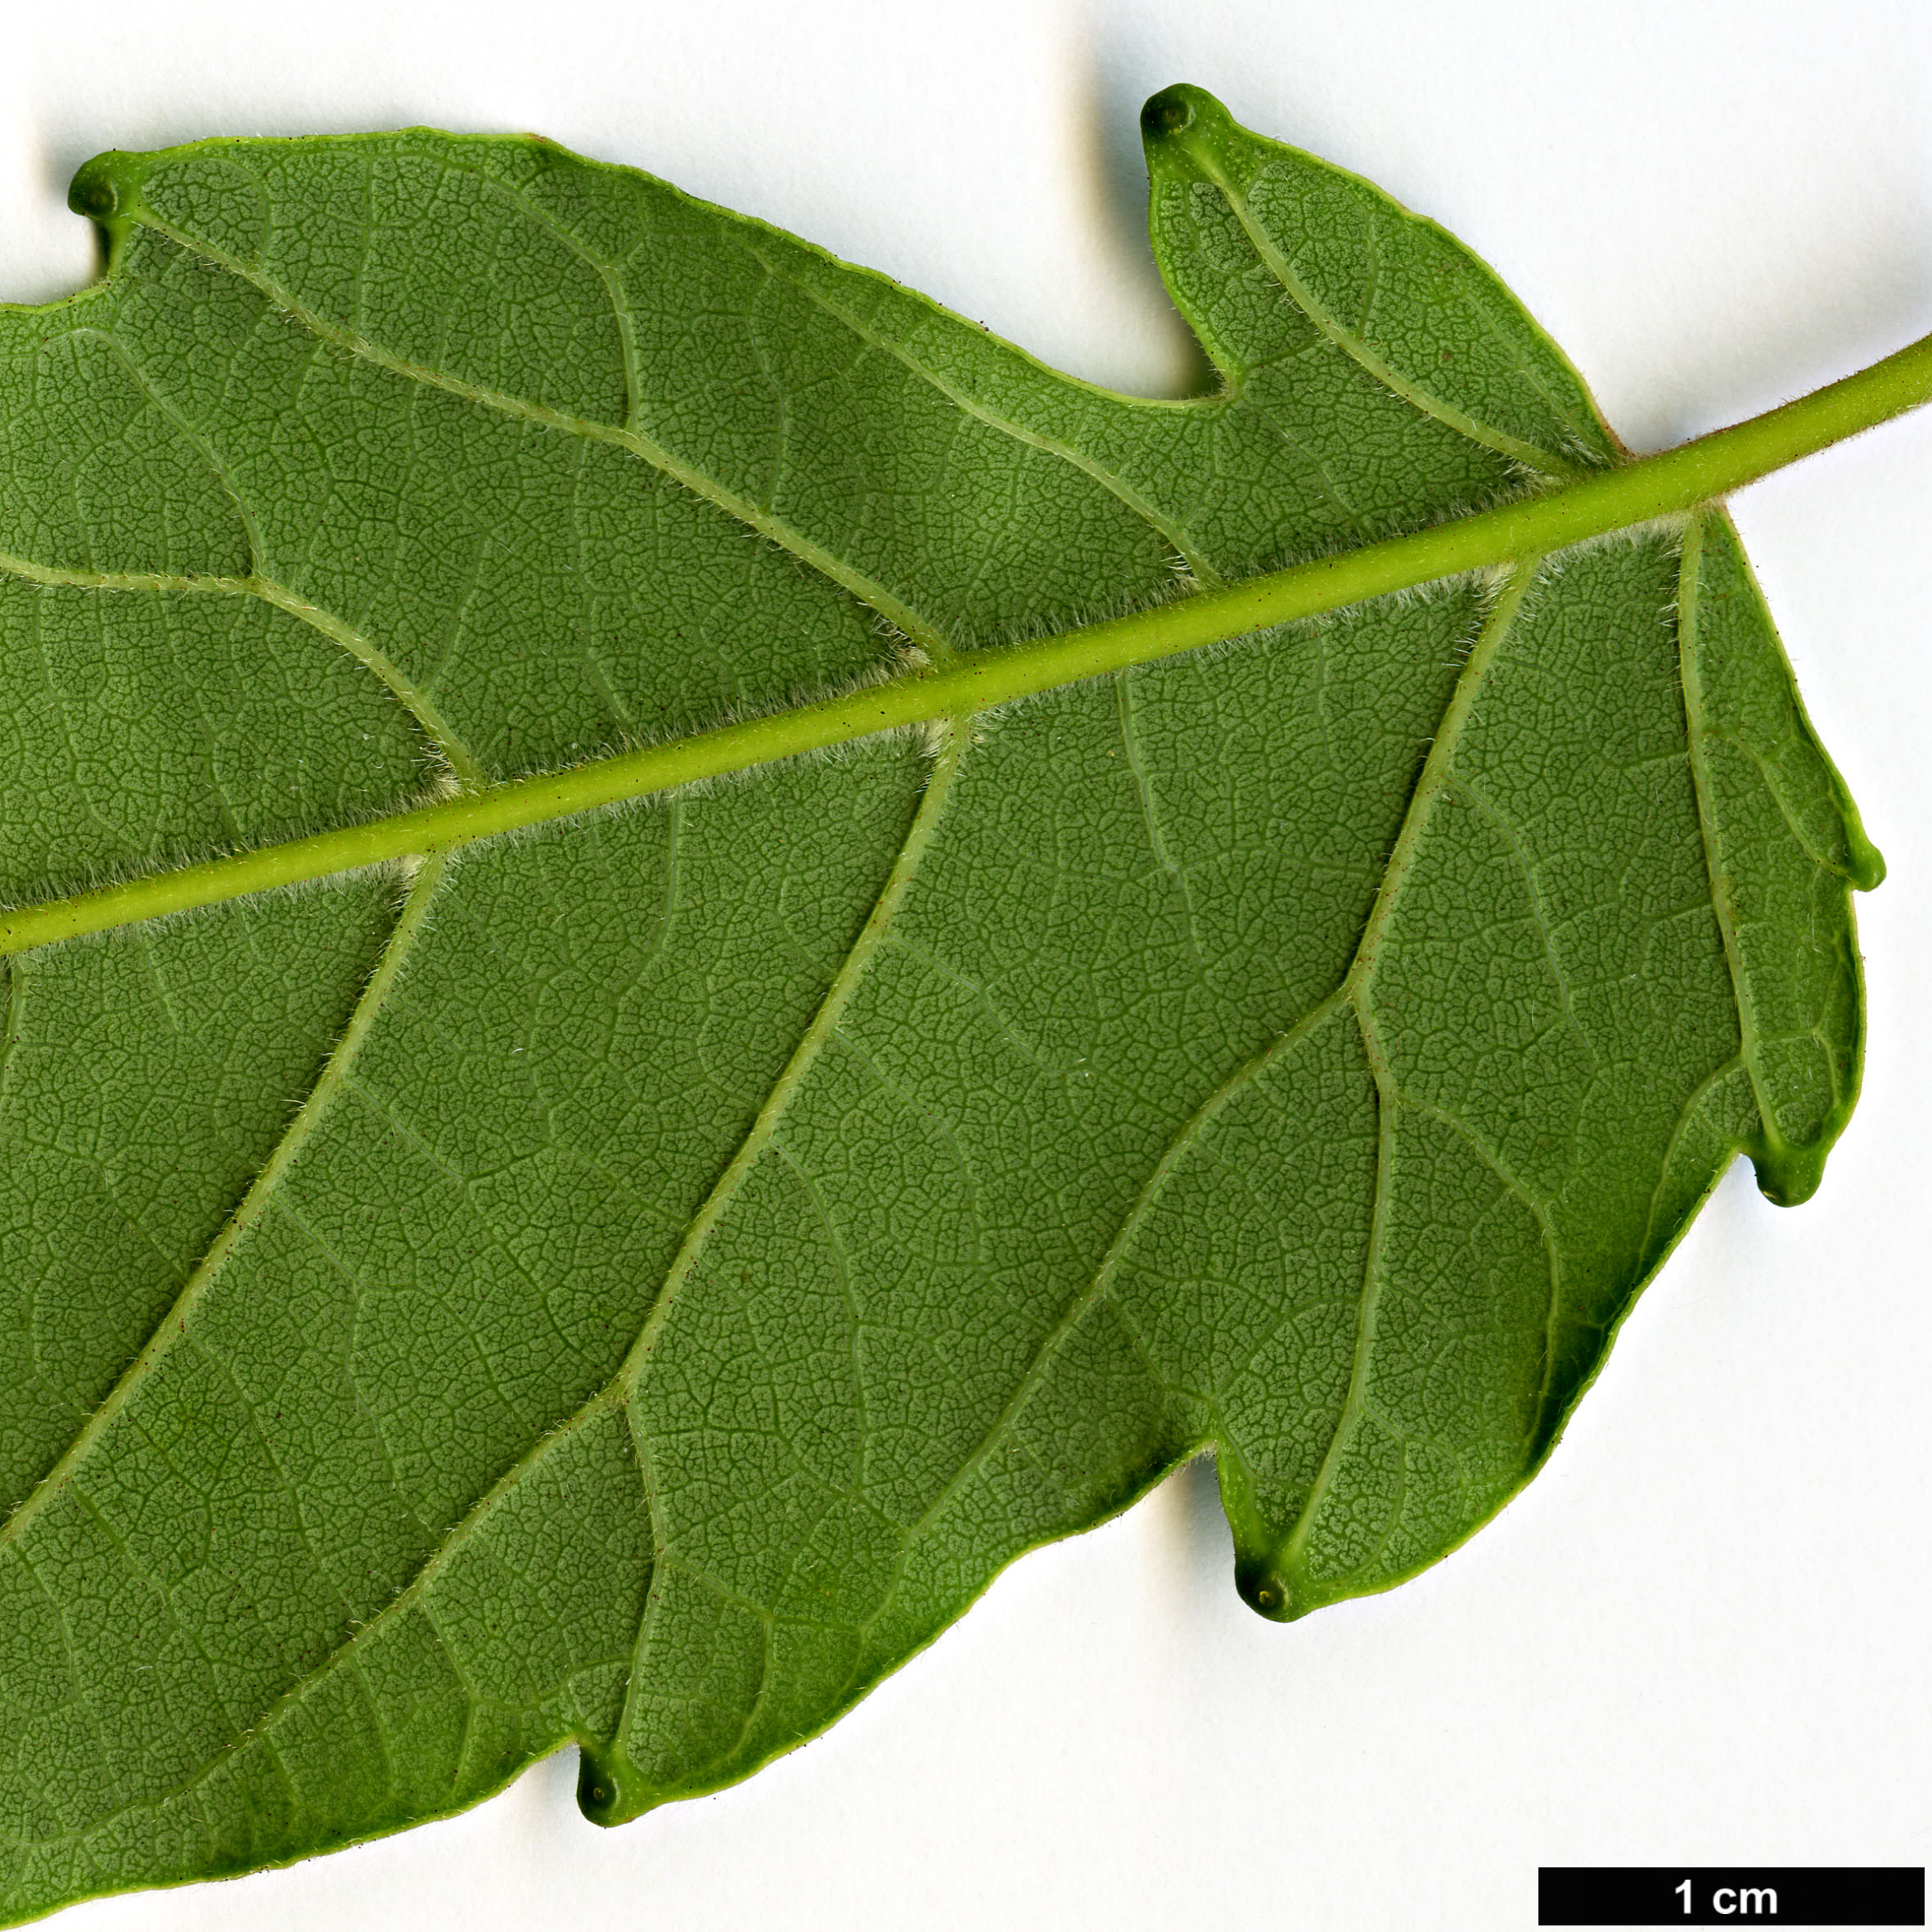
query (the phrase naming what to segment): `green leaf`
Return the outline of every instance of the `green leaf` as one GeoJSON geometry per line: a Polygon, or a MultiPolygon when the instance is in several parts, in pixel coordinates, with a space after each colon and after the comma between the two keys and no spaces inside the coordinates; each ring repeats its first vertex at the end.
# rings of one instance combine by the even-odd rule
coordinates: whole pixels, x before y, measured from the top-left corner
{"type": "MultiPolygon", "coordinates": [[[[1150,403],[1074,383],[903,289],[763,227],[535,141],[411,133],[101,156],[72,195],[111,236],[110,272],[70,302],[0,313],[0,889],[9,901],[0,1220],[10,1233],[0,1343],[0,1911],[252,1868],[460,1809],[574,1739],[587,1813],[609,1822],[739,1777],[826,1724],[948,1624],[1020,1551],[1092,1524],[1210,1445],[1250,1602],[1280,1619],[1399,1582],[1465,1539],[1539,1466],[1638,1290],[1737,1151],[1777,1200],[1807,1196],[1856,1095],[1862,1008],[1849,892],[1881,871],[1810,725],[1717,491],[1798,452],[1784,431],[1628,464],[1570,367],[1481,263],[1365,183],[1235,126],[1206,95],[1173,88],[1146,112],[1155,257],[1218,372],[1212,394],[1150,403]]],[[[1808,448],[1924,395],[1903,357],[1862,418],[1825,417],[1808,448]]]]}

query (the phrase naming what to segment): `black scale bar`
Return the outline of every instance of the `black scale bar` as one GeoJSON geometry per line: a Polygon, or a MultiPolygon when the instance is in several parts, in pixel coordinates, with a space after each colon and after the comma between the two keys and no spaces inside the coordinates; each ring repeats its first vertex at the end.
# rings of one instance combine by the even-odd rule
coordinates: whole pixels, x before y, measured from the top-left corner
{"type": "Polygon", "coordinates": [[[1773,1925],[1831,1927],[1921,1927],[1925,1924],[1924,1867],[1542,1867],[1539,1872],[1539,1925],[1547,1926],[1773,1925]]]}

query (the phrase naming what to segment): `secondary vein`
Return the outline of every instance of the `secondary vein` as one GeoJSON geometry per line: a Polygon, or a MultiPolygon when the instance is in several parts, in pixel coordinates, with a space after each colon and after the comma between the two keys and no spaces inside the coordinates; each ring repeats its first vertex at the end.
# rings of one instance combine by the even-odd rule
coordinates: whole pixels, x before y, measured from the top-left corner
{"type": "Polygon", "coordinates": [[[1710,898],[1732,988],[1740,1035],[1739,1058],[1750,1084],[1764,1140],[1775,1155],[1786,1148],[1760,1069],[1756,1015],[1737,930],[1736,909],[1726,868],[1706,754],[1708,728],[1698,643],[1703,519],[1693,519],[1685,531],[1681,552],[1677,612],[1679,678],[1686,715],[1687,741],[1710,898]]]}
{"type": "Polygon", "coordinates": [[[313,311],[262,272],[144,211],[142,220],[171,241],[249,282],[292,321],[333,346],[399,376],[516,418],[615,446],[634,455],[835,583],[941,662],[952,655],[952,646],[942,629],[896,594],[777,516],[727,488],[722,481],[683,461],[634,426],[618,426],[582,417],[415,363],[313,311]]]}
{"type": "Polygon", "coordinates": [[[1209,587],[1220,581],[1220,574],[1189,537],[1183,523],[1159,509],[1133,485],[1076,447],[1018,423],[991,408],[918,359],[901,344],[867,327],[844,308],[771,264],[754,250],[754,256],[770,275],[784,281],[862,341],[896,361],[963,412],[1017,442],[1058,458],[1087,475],[1159,535],[1187,565],[1197,583],[1209,587]]]}
{"type": "MultiPolygon", "coordinates": [[[[903,1570],[905,1554],[1000,1443],[1043,1380],[1060,1349],[1096,1303],[1104,1299],[1173,1172],[1227,1106],[1259,1075],[1298,1046],[1336,1012],[1348,996],[1345,984],[1313,1004],[1302,1017],[1246,1060],[1203,1101],[1174,1133],[1134,1196],[1095,1270],[1038,1344],[1002,1408],[954,1473],[906,1532],[893,1587],[903,1570]]],[[[880,1615],[892,1592],[882,1596],[880,1615]]]]}
{"type": "Polygon", "coordinates": [[[486,782],[483,766],[425,691],[411,682],[393,660],[352,626],[275,580],[257,572],[246,576],[112,570],[47,565],[10,552],[0,552],[0,572],[47,588],[128,592],[254,597],[317,631],[376,676],[409,714],[459,782],[474,787],[486,782]]]}
{"type": "MultiPolygon", "coordinates": [[[[835,1036],[852,998],[879,953],[939,822],[968,742],[968,733],[954,723],[933,763],[921,802],[872,911],[836,973],[817,1012],[771,1089],[737,1151],[693,1218],[652,1307],[610,1386],[628,1403],[679,1293],[694,1271],[707,1241],[759,1158],[772,1143],[779,1122],[824,1046],[835,1036]]],[[[661,1560],[668,1541],[659,1515],[650,1445],[633,1418],[633,1439],[651,1502],[654,1551],[661,1560]]],[[[629,1721],[634,1673],[617,1733],[621,1740],[629,1721]]],[[[645,1624],[641,1620],[636,1644],[642,1647],[645,1624]]]]}
{"type": "Polygon", "coordinates": [[[1369,1241],[1363,1263],[1353,1361],[1342,1406],[1321,1463],[1281,1546],[1278,1565],[1292,1609],[1313,1607],[1301,1600],[1309,1587],[1304,1558],[1308,1539],[1366,1412],[1385,1267],[1396,1113],[1403,1104],[1388,1050],[1380,1035],[1371,994],[1377,958],[1434,805],[1452,784],[1454,755],[1490,669],[1536,573],[1538,559],[1517,565],[1497,597],[1462,668],[1405,813],[1345,983],[1376,1088],[1378,1151],[1369,1241]]]}
{"type": "Polygon", "coordinates": [[[331,1107],[424,924],[448,861],[434,858],[420,868],[371,979],[305,1099],[250,1188],[131,1363],[59,1458],[0,1528],[0,1549],[16,1541],[61,1488],[147,1376],[186,1332],[188,1320],[220,1274],[244,1234],[260,1218],[287,1172],[331,1107]]]}
{"type": "Polygon", "coordinates": [[[1222,192],[1261,260],[1317,330],[1376,380],[1418,410],[1475,442],[1543,475],[1566,480],[1578,475],[1579,466],[1574,461],[1482,423],[1405,377],[1358,333],[1349,329],[1317,299],[1254,216],[1246,198],[1227,176],[1207,143],[1190,143],[1189,151],[1195,162],[1222,192]]]}

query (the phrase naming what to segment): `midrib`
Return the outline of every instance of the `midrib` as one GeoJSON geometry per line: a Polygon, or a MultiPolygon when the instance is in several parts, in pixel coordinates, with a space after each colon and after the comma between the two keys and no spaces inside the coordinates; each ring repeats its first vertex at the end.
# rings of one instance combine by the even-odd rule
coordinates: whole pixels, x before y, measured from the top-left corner
{"type": "Polygon", "coordinates": [[[1020,645],[957,653],[950,662],[661,745],[611,755],[421,808],[0,912],[0,955],[462,844],[885,732],[980,712],[1050,690],[1458,575],[1510,565],[1634,525],[1691,512],[1777,469],[1921,404],[1932,396],[1932,337],[1825,389],[1699,441],[1484,511],[1020,645]]]}

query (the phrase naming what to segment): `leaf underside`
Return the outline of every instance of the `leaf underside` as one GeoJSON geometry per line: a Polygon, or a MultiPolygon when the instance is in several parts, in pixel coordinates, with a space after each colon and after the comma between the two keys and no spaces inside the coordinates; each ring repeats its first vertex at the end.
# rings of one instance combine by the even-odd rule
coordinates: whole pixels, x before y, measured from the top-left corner
{"type": "MultiPolygon", "coordinates": [[[[1807,1195],[1855,1097],[1862,1004],[1849,893],[1879,868],[1804,714],[1732,526],[1718,512],[1458,582],[706,790],[7,959],[0,1104],[0,1915],[281,1861],[469,1805],[567,1740],[583,1745],[583,1805],[607,1822],[734,1780],[824,1725],[952,1620],[1019,1551],[1088,1526],[1211,1447],[1250,1601],[1280,1617],[1398,1582],[1466,1538],[1539,1464],[1642,1283],[1738,1150],[1777,1199],[1807,1195]]],[[[1208,96],[1170,89],[1146,115],[1155,258],[1219,375],[1213,394],[1151,403],[1077,384],[891,282],[655,182],[523,137],[224,141],[89,164],[73,196],[112,236],[110,272],[70,301],[0,315],[0,898],[42,899],[789,704],[919,652],[940,660],[1436,521],[1620,459],[1577,376],[1484,267],[1363,182],[1235,126],[1208,96]]]]}

